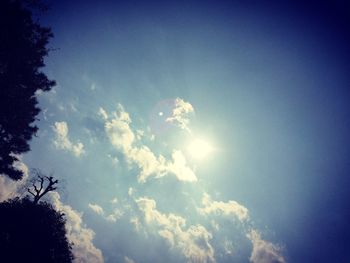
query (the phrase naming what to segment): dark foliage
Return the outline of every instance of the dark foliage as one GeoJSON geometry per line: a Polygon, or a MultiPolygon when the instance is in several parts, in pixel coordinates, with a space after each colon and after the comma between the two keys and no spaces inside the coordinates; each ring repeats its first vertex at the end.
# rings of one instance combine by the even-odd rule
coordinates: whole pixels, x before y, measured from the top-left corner
{"type": "Polygon", "coordinates": [[[55,262],[59,263],[72,262],[73,258],[70,245],[66,237],[65,223],[65,219],[63,214],[54,210],[50,204],[45,202],[34,203],[28,199],[15,199],[0,204],[0,252],[1,262],[12,262],[10,263],[25,262],[48,263],[55,262]]]}
{"type": "Polygon", "coordinates": [[[15,180],[20,180],[23,176],[22,172],[15,169],[13,165],[17,158],[15,155],[27,152],[30,148],[28,143],[39,128],[33,124],[40,110],[37,104],[36,92],[41,91],[49,91],[55,82],[48,79],[46,75],[40,70],[44,65],[44,57],[48,55],[48,50],[47,46],[49,39],[53,36],[50,29],[41,26],[33,20],[31,12],[27,9],[23,7],[19,1],[1,0],[0,3],[0,174],[5,174],[15,180]]]}

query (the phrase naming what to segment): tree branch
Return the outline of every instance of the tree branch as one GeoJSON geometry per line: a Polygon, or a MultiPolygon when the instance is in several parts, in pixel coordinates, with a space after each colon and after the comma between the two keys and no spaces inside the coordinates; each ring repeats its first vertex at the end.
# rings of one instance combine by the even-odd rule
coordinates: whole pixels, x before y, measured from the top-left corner
{"type": "Polygon", "coordinates": [[[27,188],[27,191],[35,197],[36,195],[29,189],[31,188],[27,188]]]}
{"type": "Polygon", "coordinates": [[[32,184],[32,188],[34,189],[35,193],[29,188],[27,190],[34,198],[33,203],[38,203],[41,198],[46,194],[51,191],[53,191],[57,189],[56,185],[59,181],[57,179],[55,180],[53,176],[43,176],[40,171],[36,171],[37,176],[34,180],[32,184]],[[46,188],[45,186],[45,182],[47,182],[46,188]],[[39,185],[41,186],[37,186],[37,183],[41,184],[39,185]]]}

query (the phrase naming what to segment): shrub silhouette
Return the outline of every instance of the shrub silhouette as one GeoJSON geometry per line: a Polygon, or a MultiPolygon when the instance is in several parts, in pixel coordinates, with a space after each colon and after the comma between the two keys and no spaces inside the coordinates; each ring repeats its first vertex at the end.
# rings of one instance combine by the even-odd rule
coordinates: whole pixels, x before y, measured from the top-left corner
{"type": "Polygon", "coordinates": [[[49,203],[45,202],[34,203],[27,198],[21,199],[15,199],[0,203],[0,252],[1,262],[8,263],[26,262],[47,263],[54,262],[61,263],[72,262],[73,258],[71,247],[66,237],[65,222],[64,214],[57,211],[49,203]]]}

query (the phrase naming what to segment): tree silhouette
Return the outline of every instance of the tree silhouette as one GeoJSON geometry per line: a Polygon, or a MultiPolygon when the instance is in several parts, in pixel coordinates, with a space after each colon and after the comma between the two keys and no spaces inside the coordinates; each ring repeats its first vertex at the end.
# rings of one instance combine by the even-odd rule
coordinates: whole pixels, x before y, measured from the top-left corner
{"type": "Polygon", "coordinates": [[[16,181],[23,177],[23,173],[15,168],[14,164],[18,159],[18,154],[24,153],[30,150],[29,142],[38,129],[34,122],[40,110],[36,96],[38,91],[49,91],[55,82],[49,79],[40,69],[45,66],[44,62],[44,58],[48,53],[47,45],[50,39],[53,35],[49,28],[40,26],[37,22],[33,21],[31,12],[26,8],[17,0],[1,0],[0,3],[0,174],[5,174],[16,181]]]}
{"type": "Polygon", "coordinates": [[[24,262],[49,263],[61,263],[72,262],[73,258],[70,245],[66,237],[65,222],[64,214],[57,211],[50,204],[45,202],[35,203],[26,198],[24,199],[15,199],[0,204],[0,254],[1,262],[21,263],[24,262]]]}
{"type": "Polygon", "coordinates": [[[27,188],[28,193],[32,195],[34,197],[33,201],[34,203],[38,203],[41,198],[46,194],[51,191],[53,191],[57,189],[58,180],[57,179],[55,180],[53,176],[46,176],[42,174],[39,170],[33,170],[36,175],[31,181],[31,187],[27,188]]]}

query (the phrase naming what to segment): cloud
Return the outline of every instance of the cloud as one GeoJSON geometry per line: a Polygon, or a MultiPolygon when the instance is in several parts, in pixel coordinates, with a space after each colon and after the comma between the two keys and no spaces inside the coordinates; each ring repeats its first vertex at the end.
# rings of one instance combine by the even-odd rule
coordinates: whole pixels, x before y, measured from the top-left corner
{"type": "MultiPolygon", "coordinates": [[[[244,227],[243,232],[246,236],[252,243],[253,247],[250,258],[250,262],[255,263],[286,263],[281,253],[281,249],[276,245],[270,242],[263,240],[259,232],[253,228],[249,227],[248,230],[244,227]]],[[[253,225],[249,217],[249,212],[247,208],[235,201],[231,200],[227,202],[219,201],[213,201],[210,196],[206,193],[204,193],[202,199],[203,208],[197,208],[198,212],[203,215],[207,215],[212,214],[220,216],[228,216],[238,218],[241,223],[246,226],[253,225]]],[[[232,255],[234,251],[232,241],[226,238],[223,242],[223,248],[224,252],[228,255],[232,255]]],[[[215,229],[219,231],[219,227],[216,222],[211,222],[215,229]]]]}
{"type": "Polygon", "coordinates": [[[26,182],[28,178],[29,172],[28,167],[21,161],[21,157],[17,156],[19,160],[14,163],[14,167],[18,170],[23,172],[23,178],[19,181],[15,181],[9,178],[8,176],[4,175],[0,175],[0,202],[2,202],[6,200],[14,198],[21,195],[21,191],[25,185],[26,182]]]}
{"type": "Polygon", "coordinates": [[[234,251],[234,250],[233,246],[232,241],[226,239],[224,242],[223,246],[225,254],[230,255],[232,255],[234,251]]]}
{"type": "Polygon", "coordinates": [[[188,116],[189,114],[194,112],[193,106],[188,102],[186,102],[180,98],[176,98],[175,101],[175,106],[172,112],[172,115],[166,119],[166,122],[168,122],[173,124],[185,130],[190,131],[188,127],[190,120],[188,116]]]}
{"type": "Polygon", "coordinates": [[[118,209],[114,209],[113,212],[105,217],[106,220],[114,223],[115,222],[123,216],[123,212],[122,211],[118,209]]]}
{"type": "Polygon", "coordinates": [[[114,198],[110,201],[112,204],[117,204],[118,203],[118,199],[116,197],[114,198]]]}
{"type": "Polygon", "coordinates": [[[135,263],[135,261],[126,256],[124,258],[124,262],[127,263],[135,263]]]}
{"type": "MultiPolygon", "coordinates": [[[[111,214],[107,215],[105,213],[104,209],[100,206],[96,204],[93,204],[89,203],[88,206],[92,211],[101,216],[106,220],[112,222],[116,222],[123,214],[123,212],[119,209],[115,208],[111,214]]],[[[113,204],[117,204],[117,199],[115,198],[110,202],[113,204]]]]}
{"type": "Polygon", "coordinates": [[[108,119],[108,115],[106,111],[101,107],[100,107],[98,111],[98,115],[101,117],[103,118],[101,119],[107,120],[108,119]]]}
{"type": "Polygon", "coordinates": [[[107,155],[110,159],[112,163],[113,166],[117,166],[119,162],[119,159],[117,157],[110,154],[107,154],[107,155]]]}
{"type": "Polygon", "coordinates": [[[185,157],[182,153],[181,151],[175,150],[172,154],[172,161],[167,164],[168,171],[172,173],[181,181],[187,181],[192,182],[197,181],[197,178],[194,172],[186,165],[186,161],[185,157]]]}
{"type": "Polygon", "coordinates": [[[140,221],[138,217],[132,217],[130,218],[130,222],[133,226],[134,224],[134,227],[136,231],[140,231],[142,226],[141,225],[140,221]]]}
{"type": "Polygon", "coordinates": [[[84,145],[80,142],[75,143],[71,142],[68,135],[68,131],[69,131],[67,123],[63,121],[64,122],[55,122],[54,127],[53,125],[53,130],[55,133],[54,145],[59,149],[66,150],[72,152],[75,156],[79,157],[80,156],[84,153],[84,145]]]}
{"type": "Polygon", "coordinates": [[[187,258],[188,262],[215,262],[214,254],[214,250],[209,241],[212,237],[211,233],[206,230],[206,228],[201,225],[192,225],[186,228],[186,221],[183,217],[173,214],[163,214],[156,209],[156,201],[145,197],[135,200],[139,208],[143,213],[145,221],[148,225],[155,225],[158,229],[158,234],[167,241],[171,248],[175,248],[181,252],[183,256],[187,258]]]}
{"type": "MultiPolygon", "coordinates": [[[[135,166],[139,169],[138,181],[142,183],[152,178],[160,178],[172,174],[180,181],[196,182],[197,178],[193,170],[188,166],[186,158],[181,151],[174,149],[169,157],[159,154],[155,154],[143,141],[142,130],[133,129],[130,116],[121,105],[118,105],[117,111],[110,114],[100,109],[100,115],[105,124],[105,131],[110,142],[114,148],[124,155],[126,162],[131,166],[135,166]]],[[[190,262],[215,262],[214,249],[210,243],[213,235],[201,224],[186,225],[186,219],[172,213],[164,214],[157,210],[155,200],[144,197],[135,200],[142,216],[133,216],[130,220],[138,232],[142,228],[146,233],[152,228],[172,248],[180,252],[190,262]],[[144,228],[145,223],[148,227],[144,228]]],[[[211,215],[236,219],[242,226],[243,235],[247,237],[253,244],[253,248],[250,259],[254,263],[270,263],[274,262],[285,263],[284,259],[280,255],[278,246],[261,239],[257,231],[246,227],[252,225],[247,208],[234,200],[222,201],[212,199],[209,194],[203,193],[201,205],[197,210],[199,214],[206,216],[211,215]]],[[[178,99],[172,116],[167,121],[179,126],[189,131],[187,114],[194,111],[190,104],[178,99]]],[[[218,251],[223,251],[224,255],[230,257],[234,255],[233,241],[226,238],[220,241],[222,248],[218,251]]],[[[102,216],[107,220],[115,222],[122,214],[119,210],[107,216],[102,212],[102,216]]],[[[219,223],[208,218],[216,231],[220,231],[219,223]]],[[[130,188],[128,192],[129,196],[134,197],[134,189],[130,188]]]]}
{"type": "Polygon", "coordinates": [[[105,125],[105,130],[113,146],[119,150],[124,152],[128,152],[131,148],[132,144],[135,140],[135,136],[129,125],[132,122],[127,112],[126,113],[120,105],[118,111],[113,113],[112,119],[106,120],[105,125]]]}
{"type": "Polygon", "coordinates": [[[156,177],[163,177],[166,173],[165,158],[160,154],[157,158],[155,155],[147,146],[142,146],[140,147],[134,147],[129,150],[126,154],[127,159],[129,163],[137,165],[140,169],[140,173],[138,178],[140,182],[145,182],[147,178],[153,175],[156,177]]]}
{"type": "Polygon", "coordinates": [[[199,213],[204,214],[220,214],[237,217],[240,221],[244,221],[248,220],[249,216],[248,215],[248,209],[242,205],[235,201],[231,200],[227,202],[219,201],[213,201],[210,196],[206,193],[204,193],[202,200],[202,205],[205,207],[201,208],[198,208],[199,213]]]}
{"type": "Polygon", "coordinates": [[[96,89],[96,83],[92,83],[90,86],[90,90],[93,91],[97,90],[96,89]]]}
{"type": "Polygon", "coordinates": [[[136,136],[137,140],[141,140],[142,138],[145,134],[146,133],[142,130],[136,130],[136,136]]]}
{"type": "Polygon", "coordinates": [[[82,214],[74,210],[71,206],[63,204],[60,199],[60,195],[56,192],[49,192],[50,196],[51,202],[56,210],[61,211],[65,214],[66,221],[67,239],[74,244],[72,250],[75,258],[74,262],[79,262],[100,263],[104,262],[101,250],[95,247],[93,243],[93,239],[95,234],[94,231],[86,227],[83,223],[82,218],[82,214]]]}
{"type": "Polygon", "coordinates": [[[247,236],[251,241],[253,245],[253,249],[250,258],[250,262],[255,263],[284,263],[286,262],[282,255],[279,247],[271,243],[261,239],[261,235],[255,230],[253,228],[247,235],[247,236]]]}
{"type": "Polygon", "coordinates": [[[139,168],[140,172],[138,176],[138,182],[145,182],[150,177],[159,178],[171,173],[176,176],[178,180],[192,182],[197,181],[197,178],[192,169],[187,166],[185,157],[179,149],[173,151],[171,160],[167,160],[163,155],[155,155],[148,146],[142,144],[142,142],[138,142],[137,146],[135,145],[136,137],[134,131],[130,128],[131,120],[129,115],[120,104],[117,111],[118,112],[113,112],[110,117],[108,114],[100,114],[105,122],[105,131],[112,145],[126,157],[127,162],[131,165],[135,165],[139,168]]]}
{"type": "Polygon", "coordinates": [[[96,204],[91,204],[89,203],[88,205],[91,210],[100,215],[103,215],[104,213],[103,208],[100,206],[96,204]]]}

